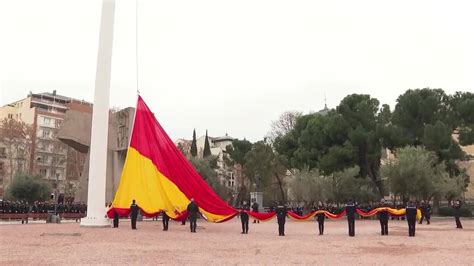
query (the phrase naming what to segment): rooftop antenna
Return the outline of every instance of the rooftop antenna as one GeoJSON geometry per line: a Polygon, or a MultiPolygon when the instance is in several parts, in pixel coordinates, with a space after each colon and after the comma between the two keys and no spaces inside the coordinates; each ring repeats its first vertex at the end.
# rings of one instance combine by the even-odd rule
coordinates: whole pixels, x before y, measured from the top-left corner
{"type": "Polygon", "coordinates": [[[325,105],[324,109],[328,109],[327,106],[326,92],[325,94],[324,92],[324,101],[325,105]]]}

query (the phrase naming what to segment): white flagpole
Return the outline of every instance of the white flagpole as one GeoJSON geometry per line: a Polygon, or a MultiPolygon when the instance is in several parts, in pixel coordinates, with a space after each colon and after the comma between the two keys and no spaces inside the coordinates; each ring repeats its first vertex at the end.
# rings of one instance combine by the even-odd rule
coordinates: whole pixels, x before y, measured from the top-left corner
{"type": "Polygon", "coordinates": [[[81,226],[96,227],[106,227],[110,225],[105,217],[105,206],[106,172],[108,141],[109,102],[112,55],[115,6],[115,0],[103,0],[100,30],[98,55],[95,87],[90,152],[90,163],[88,185],[87,218],[81,219],[81,226]]]}

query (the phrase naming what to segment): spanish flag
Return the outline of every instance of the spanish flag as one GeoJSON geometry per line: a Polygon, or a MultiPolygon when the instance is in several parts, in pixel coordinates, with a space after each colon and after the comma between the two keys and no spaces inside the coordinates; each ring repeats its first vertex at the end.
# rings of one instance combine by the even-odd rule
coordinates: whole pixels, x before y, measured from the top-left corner
{"type": "Polygon", "coordinates": [[[161,211],[166,212],[171,218],[179,220],[187,216],[186,209],[192,197],[198,205],[201,213],[209,222],[222,222],[234,217],[239,212],[222,200],[207,184],[177,148],[163,129],[141,97],[139,95],[137,103],[135,118],[129,147],[118,189],[112,204],[112,208],[108,212],[108,217],[113,217],[113,211],[118,212],[122,216],[128,215],[131,202],[135,199],[137,204],[145,215],[154,216],[161,211]]]}

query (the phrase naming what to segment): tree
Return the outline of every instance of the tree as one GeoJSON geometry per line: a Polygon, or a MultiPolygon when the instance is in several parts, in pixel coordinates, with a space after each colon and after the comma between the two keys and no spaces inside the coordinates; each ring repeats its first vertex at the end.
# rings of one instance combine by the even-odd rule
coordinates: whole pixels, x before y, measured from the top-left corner
{"type": "Polygon", "coordinates": [[[216,172],[212,169],[212,160],[214,160],[213,156],[209,156],[211,157],[203,158],[191,157],[189,160],[195,169],[199,174],[206,182],[221,198],[225,200],[229,200],[232,196],[230,189],[223,185],[219,179],[216,172]]]}
{"type": "MultiPolygon", "coordinates": [[[[474,95],[467,93],[457,93],[453,96],[449,96],[441,89],[435,89],[423,88],[425,89],[408,90],[403,94],[398,97],[396,106],[392,116],[392,128],[396,134],[392,134],[386,142],[396,143],[395,148],[400,148],[407,145],[418,146],[423,146],[428,150],[436,154],[438,164],[443,164],[450,177],[460,176],[464,170],[460,168],[457,162],[466,159],[465,153],[461,149],[458,142],[452,138],[452,134],[459,128],[462,133],[460,140],[463,143],[468,134],[465,129],[469,130],[470,118],[463,118],[473,114],[474,109],[468,105],[474,100],[474,95]]],[[[470,181],[466,179],[465,186],[470,181]]]]}
{"type": "Polygon", "coordinates": [[[42,201],[47,200],[50,195],[52,189],[50,185],[47,181],[42,180],[40,176],[33,176],[25,174],[21,174],[16,176],[15,177],[8,187],[6,192],[9,198],[13,200],[24,200],[32,204],[35,201],[42,201]]]}
{"type": "Polygon", "coordinates": [[[211,155],[210,143],[209,142],[208,136],[208,132],[206,129],[205,141],[203,153],[203,157],[207,157],[211,155]]]}
{"type": "Polygon", "coordinates": [[[316,169],[308,170],[310,169],[306,168],[301,171],[298,171],[293,178],[289,183],[289,188],[291,192],[291,199],[300,202],[305,202],[307,206],[312,206],[319,201],[324,202],[328,200],[326,199],[332,198],[330,187],[329,178],[323,175],[316,169]]]}
{"type": "Polygon", "coordinates": [[[252,148],[252,143],[249,141],[245,139],[243,140],[235,139],[232,141],[232,145],[228,145],[226,148],[226,153],[228,153],[232,162],[239,164],[243,167],[244,167],[246,160],[245,162],[245,157],[247,154],[252,148]]]}
{"type": "MultiPolygon", "coordinates": [[[[26,172],[26,163],[28,160],[31,165],[30,157],[32,134],[33,131],[31,127],[24,122],[15,120],[10,118],[4,118],[0,124],[0,141],[5,145],[7,158],[9,163],[9,181],[13,180],[15,173],[19,173],[26,172]]],[[[3,182],[3,187],[5,188],[8,180],[4,177],[3,182]]]]}
{"type": "Polygon", "coordinates": [[[65,186],[64,193],[67,200],[73,201],[76,190],[74,187],[72,187],[71,181],[78,181],[82,175],[83,168],[87,158],[87,153],[82,153],[70,147],[67,147],[67,164],[66,168],[68,172],[66,174],[65,186]]]}
{"type": "Polygon", "coordinates": [[[298,118],[302,116],[302,113],[298,111],[287,111],[280,115],[280,116],[278,120],[274,121],[272,121],[271,126],[271,130],[268,134],[268,136],[271,142],[273,142],[276,138],[281,137],[289,133],[294,128],[298,118]]]}
{"type": "Polygon", "coordinates": [[[357,202],[366,202],[364,203],[372,202],[378,199],[379,196],[377,192],[377,189],[369,177],[360,177],[359,174],[360,170],[357,165],[356,167],[347,168],[340,171],[334,173],[327,177],[328,181],[328,186],[327,190],[330,191],[327,193],[329,201],[337,203],[342,203],[347,202],[347,200],[351,199],[357,202]]]}
{"type": "Polygon", "coordinates": [[[276,185],[278,191],[278,195],[274,196],[274,198],[282,201],[286,201],[286,194],[284,186],[285,186],[283,178],[286,172],[286,168],[284,165],[283,157],[274,152],[271,146],[262,141],[260,141],[255,143],[245,157],[245,166],[243,170],[244,174],[248,177],[251,183],[255,184],[257,190],[261,190],[276,185]]]}
{"type": "Polygon", "coordinates": [[[382,167],[382,174],[387,177],[391,192],[400,197],[404,202],[410,199],[424,199],[428,200],[434,197],[446,196],[448,194],[459,194],[462,190],[461,186],[454,185],[453,179],[450,178],[443,164],[438,163],[435,153],[429,151],[422,147],[408,146],[398,150],[395,159],[390,161],[382,167]]]}
{"type": "Polygon", "coordinates": [[[197,149],[197,147],[196,132],[194,128],[193,133],[193,138],[190,150],[190,153],[192,157],[196,157],[198,152],[197,149]]]}
{"type": "Polygon", "coordinates": [[[456,92],[450,99],[450,104],[452,112],[452,118],[458,130],[459,134],[459,141],[461,145],[469,145],[474,144],[474,93],[466,92],[456,92]]]}
{"type": "Polygon", "coordinates": [[[383,195],[383,186],[379,176],[379,171],[382,148],[379,131],[389,117],[389,111],[385,105],[379,113],[379,101],[367,95],[352,94],[345,97],[336,109],[329,111],[326,115],[312,114],[299,117],[296,122],[294,129],[287,134],[275,140],[275,148],[278,152],[286,157],[290,168],[303,169],[307,167],[311,169],[318,168],[325,176],[357,165],[359,170],[359,177],[363,178],[368,177],[378,189],[380,195],[383,195]]]}

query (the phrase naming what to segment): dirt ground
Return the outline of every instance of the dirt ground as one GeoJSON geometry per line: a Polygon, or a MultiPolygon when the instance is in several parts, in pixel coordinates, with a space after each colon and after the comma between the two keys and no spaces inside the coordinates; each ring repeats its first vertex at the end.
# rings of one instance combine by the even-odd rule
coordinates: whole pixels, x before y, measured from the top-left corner
{"type": "Polygon", "coordinates": [[[356,264],[381,264],[391,265],[424,264],[445,265],[474,264],[474,220],[462,220],[465,230],[456,229],[452,219],[435,218],[430,225],[417,225],[415,238],[408,237],[406,221],[389,221],[389,236],[380,236],[378,220],[356,220],[356,236],[352,238],[347,237],[347,224],[346,220],[326,221],[324,237],[317,235],[317,222],[307,222],[287,221],[284,237],[279,237],[277,225],[275,220],[250,225],[249,235],[240,235],[240,223],[237,219],[221,224],[214,224],[199,220],[197,233],[191,234],[187,223],[184,227],[180,223],[170,222],[170,230],[163,233],[161,221],[146,221],[138,223],[138,230],[132,232],[129,221],[121,221],[120,228],[82,228],[78,223],[11,225],[0,225],[0,265],[32,264],[36,265],[101,264],[267,264],[323,264],[327,265],[356,264]]]}

